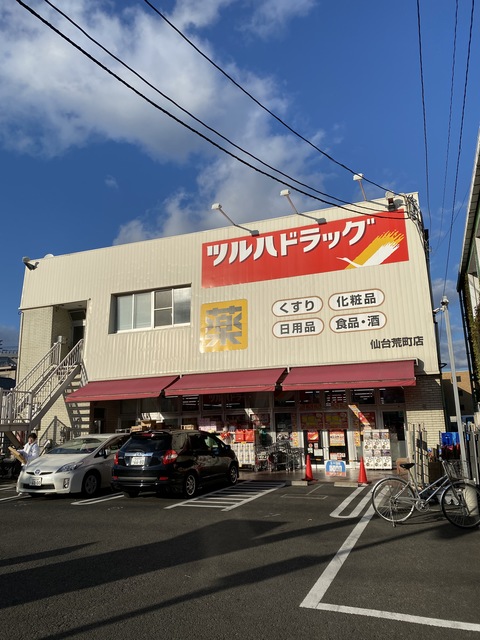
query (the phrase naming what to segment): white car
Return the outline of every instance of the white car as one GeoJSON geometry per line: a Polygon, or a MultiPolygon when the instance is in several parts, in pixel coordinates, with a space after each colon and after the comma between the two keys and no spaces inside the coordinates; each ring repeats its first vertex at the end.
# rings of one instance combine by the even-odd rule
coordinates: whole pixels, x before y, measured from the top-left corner
{"type": "Polygon", "coordinates": [[[113,459],[116,452],[129,438],[131,434],[97,434],[77,437],[58,446],[43,454],[22,467],[17,482],[17,492],[28,494],[32,496],[48,494],[82,493],[85,497],[94,497],[102,488],[111,486],[113,459]]]}

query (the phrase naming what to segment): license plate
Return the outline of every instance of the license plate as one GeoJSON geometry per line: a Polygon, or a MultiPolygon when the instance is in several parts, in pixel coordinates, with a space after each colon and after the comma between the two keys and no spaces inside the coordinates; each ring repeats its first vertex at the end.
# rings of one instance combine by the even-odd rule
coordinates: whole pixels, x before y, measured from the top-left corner
{"type": "Polygon", "coordinates": [[[40,477],[33,477],[31,478],[30,479],[30,483],[29,481],[30,486],[41,486],[42,484],[42,478],[40,477]]]}
{"type": "Polygon", "coordinates": [[[143,466],[145,463],[145,457],[143,456],[132,456],[131,461],[131,465],[134,466],[143,466]]]}

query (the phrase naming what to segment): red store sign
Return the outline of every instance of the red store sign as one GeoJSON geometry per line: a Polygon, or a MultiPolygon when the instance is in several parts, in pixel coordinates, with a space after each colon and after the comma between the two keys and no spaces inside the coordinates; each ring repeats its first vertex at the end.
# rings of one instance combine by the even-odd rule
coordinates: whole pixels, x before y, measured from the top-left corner
{"type": "Polygon", "coordinates": [[[292,277],[401,262],[409,259],[405,225],[405,215],[403,211],[398,211],[332,221],[324,225],[312,225],[259,235],[206,243],[202,247],[202,286],[206,288],[292,277]]]}

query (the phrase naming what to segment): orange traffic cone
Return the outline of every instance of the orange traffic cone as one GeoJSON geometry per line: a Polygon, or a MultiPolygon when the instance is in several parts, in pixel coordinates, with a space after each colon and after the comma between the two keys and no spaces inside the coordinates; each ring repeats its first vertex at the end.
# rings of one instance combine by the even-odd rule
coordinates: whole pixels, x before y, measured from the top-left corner
{"type": "Polygon", "coordinates": [[[358,485],[360,486],[364,485],[368,485],[369,483],[367,479],[365,467],[363,457],[361,457],[360,464],[360,468],[358,480],[358,485]]]}
{"type": "Polygon", "coordinates": [[[302,479],[305,481],[312,481],[314,480],[312,470],[310,456],[311,455],[307,454],[306,459],[306,466],[305,477],[302,479]]]}

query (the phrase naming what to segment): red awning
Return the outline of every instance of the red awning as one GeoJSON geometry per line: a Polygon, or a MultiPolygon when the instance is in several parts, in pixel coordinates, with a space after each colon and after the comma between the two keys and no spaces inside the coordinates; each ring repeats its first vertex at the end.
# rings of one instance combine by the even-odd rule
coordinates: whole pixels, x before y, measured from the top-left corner
{"type": "Polygon", "coordinates": [[[414,360],[398,361],[337,365],[292,368],[282,383],[282,390],[310,390],[360,388],[378,388],[398,386],[414,386],[416,382],[414,371],[414,360]]]}
{"type": "Polygon", "coordinates": [[[185,375],[179,379],[165,391],[165,396],[214,394],[229,393],[274,391],[278,380],[285,370],[285,367],[274,369],[239,371],[231,371],[227,372],[194,374],[185,375]]]}
{"type": "Polygon", "coordinates": [[[151,398],[159,396],[163,389],[177,379],[178,375],[158,377],[139,378],[116,380],[94,381],[88,383],[83,387],[73,392],[66,397],[66,402],[81,402],[104,401],[127,399],[146,398],[151,398]]]}

